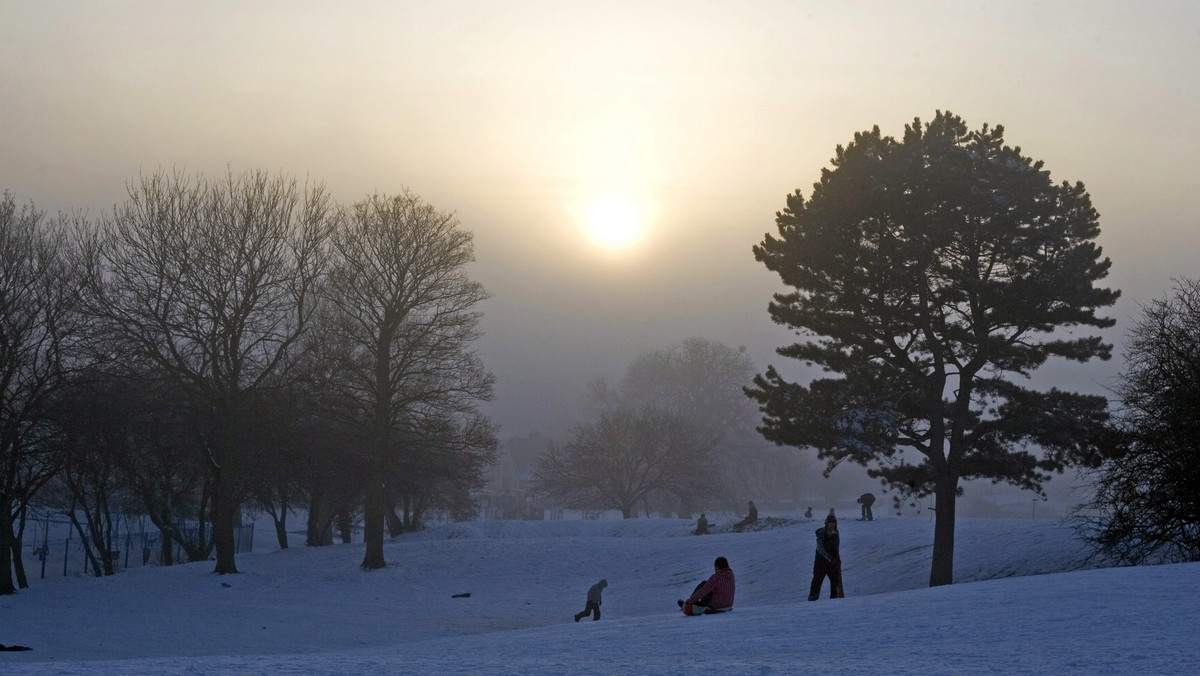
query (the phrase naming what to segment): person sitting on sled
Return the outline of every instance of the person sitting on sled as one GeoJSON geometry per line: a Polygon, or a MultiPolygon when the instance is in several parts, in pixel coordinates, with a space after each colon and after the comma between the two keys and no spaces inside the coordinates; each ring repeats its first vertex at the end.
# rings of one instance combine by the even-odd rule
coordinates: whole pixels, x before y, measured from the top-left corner
{"type": "Polygon", "coordinates": [[[753,501],[749,501],[747,516],[732,526],[733,532],[741,532],[743,528],[756,522],[758,517],[758,511],[753,501]]]}
{"type": "Polygon", "coordinates": [[[713,614],[730,611],[733,607],[735,591],[735,581],[734,574],[725,557],[717,557],[714,563],[714,574],[708,580],[697,585],[693,593],[686,601],[681,599],[676,602],[682,608],[685,615],[713,614]]]}
{"type": "Polygon", "coordinates": [[[830,582],[830,598],[842,598],[841,562],[839,552],[840,539],[837,529],[837,520],[833,509],[831,509],[824,526],[816,531],[817,546],[813,568],[813,576],[808,601],[816,601],[819,597],[824,578],[828,575],[830,582]]]}

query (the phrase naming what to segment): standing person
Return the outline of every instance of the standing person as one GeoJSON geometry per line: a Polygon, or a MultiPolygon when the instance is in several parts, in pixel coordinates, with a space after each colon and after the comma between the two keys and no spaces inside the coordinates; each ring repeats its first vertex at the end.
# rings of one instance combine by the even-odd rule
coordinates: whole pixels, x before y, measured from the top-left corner
{"type": "Polygon", "coordinates": [[[693,593],[686,601],[681,599],[676,602],[682,608],[685,615],[714,614],[732,610],[735,592],[735,578],[726,558],[722,556],[715,559],[714,566],[714,574],[708,580],[697,585],[693,593]]]}
{"type": "Polygon", "coordinates": [[[593,621],[598,621],[600,618],[601,595],[603,590],[607,585],[606,579],[602,579],[590,587],[587,593],[587,598],[584,610],[574,616],[575,622],[579,622],[584,617],[591,613],[593,616],[593,621]]]}
{"type": "Polygon", "coordinates": [[[748,506],[748,515],[733,525],[733,530],[739,532],[746,526],[756,522],[758,517],[758,511],[753,501],[751,499],[748,506]]]}
{"type": "Polygon", "coordinates": [[[868,521],[874,520],[871,508],[876,498],[872,493],[869,492],[864,494],[857,499],[857,502],[862,505],[862,515],[861,520],[868,521]]]}
{"type": "Polygon", "coordinates": [[[819,597],[824,578],[828,575],[830,582],[830,598],[842,598],[841,562],[839,552],[840,539],[837,528],[837,520],[832,508],[826,518],[824,526],[816,530],[816,550],[813,568],[813,576],[808,601],[816,601],[819,597]]]}
{"type": "Polygon", "coordinates": [[[703,512],[699,518],[697,524],[696,529],[694,533],[697,535],[702,535],[707,534],[709,525],[705,514],[703,512]]]}

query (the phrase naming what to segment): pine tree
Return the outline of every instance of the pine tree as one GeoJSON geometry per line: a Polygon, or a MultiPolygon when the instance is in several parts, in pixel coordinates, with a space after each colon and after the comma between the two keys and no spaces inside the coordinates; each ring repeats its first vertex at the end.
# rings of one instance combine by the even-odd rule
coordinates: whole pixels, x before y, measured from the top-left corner
{"type": "Polygon", "coordinates": [[[1099,233],[1098,217],[1082,184],[1054,184],[1044,166],[1004,143],[1002,126],[969,130],[962,118],[940,111],[928,125],[914,119],[900,140],[881,135],[879,128],[860,133],[836,155],[807,200],[796,190],[777,217],[778,236],[767,235],[754,249],[755,257],[795,290],[775,295],[768,308],[773,321],[808,335],[808,340],[780,348],[778,354],[818,367],[837,377],[818,377],[806,385],[789,381],[773,366],[748,391],[764,411],[763,435],[776,443],[815,448],[830,467],[846,459],[861,464],[885,484],[917,496],[936,495],[936,517],[931,586],[952,583],[955,506],[961,479],[985,478],[1039,491],[1048,474],[1075,463],[1096,464],[1107,410],[1105,398],[1058,391],[1038,391],[1014,384],[1054,356],[1077,361],[1110,357],[1111,348],[1099,336],[1079,335],[1076,327],[1109,327],[1113,320],[1096,316],[1097,309],[1112,305],[1120,292],[1095,286],[1111,266],[1094,241],[1099,233]]]}

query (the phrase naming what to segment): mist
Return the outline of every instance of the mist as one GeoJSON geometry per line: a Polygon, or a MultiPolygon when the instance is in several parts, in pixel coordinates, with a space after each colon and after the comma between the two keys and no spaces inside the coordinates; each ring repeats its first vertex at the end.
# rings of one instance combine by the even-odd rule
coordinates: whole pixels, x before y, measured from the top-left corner
{"type": "MultiPolygon", "coordinates": [[[[210,173],[259,167],[325,182],[333,195],[347,204],[375,191],[410,189],[440,209],[455,212],[476,240],[472,275],[488,289],[477,352],[496,379],[494,399],[482,406],[506,439],[537,433],[560,440],[587,418],[586,385],[596,377],[618,378],[635,357],[696,335],[745,350],[758,368],[796,369],[774,351],[796,338],[766,316],[771,294],[784,289],[751,255],[793,189],[808,192],[838,145],[876,124],[896,135],[905,123],[948,107],[971,121],[1006,125],[1008,138],[1047,166],[1056,181],[1084,181],[1102,217],[1100,243],[1114,264],[1106,284],[1123,292],[1104,335],[1120,355],[1125,330],[1140,304],[1165,294],[1173,277],[1194,274],[1200,239],[1196,157],[1200,157],[1200,8],[1186,3],[1067,5],[1026,2],[946,8],[942,3],[862,3],[834,8],[815,3],[610,3],[588,6],[536,1],[486,7],[477,2],[417,3],[212,3],[187,7],[145,1],[106,6],[75,2],[10,6],[0,27],[0,187],[51,212],[79,209],[95,216],[112,209],[141,173],[172,167],[210,173]],[[589,243],[582,217],[588,202],[616,191],[639,205],[645,231],[635,247],[607,251],[589,243]]],[[[1036,374],[1037,383],[1104,395],[1121,366],[1121,358],[1084,364],[1050,363],[1036,374]]],[[[873,485],[857,468],[839,467],[832,476],[852,495],[873,485]]],[[[1052,495],[1071,494],[1074,478],[1051,481],[1052,495]]]]}

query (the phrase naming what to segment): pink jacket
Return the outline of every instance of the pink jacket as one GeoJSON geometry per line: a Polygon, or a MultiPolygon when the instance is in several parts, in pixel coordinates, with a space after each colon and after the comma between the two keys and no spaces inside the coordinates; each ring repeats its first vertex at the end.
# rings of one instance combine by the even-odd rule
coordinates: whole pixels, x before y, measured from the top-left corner
{"type": "Polygon", "coordinates": [[[735,581],[733,570],[727,568],[715,572],[702,587],[695,591],[685,603],[692,604],[698,601],[711,591],[713,595],[709,607],[713,609],[726,609],[734,607],[735,581]]]}

